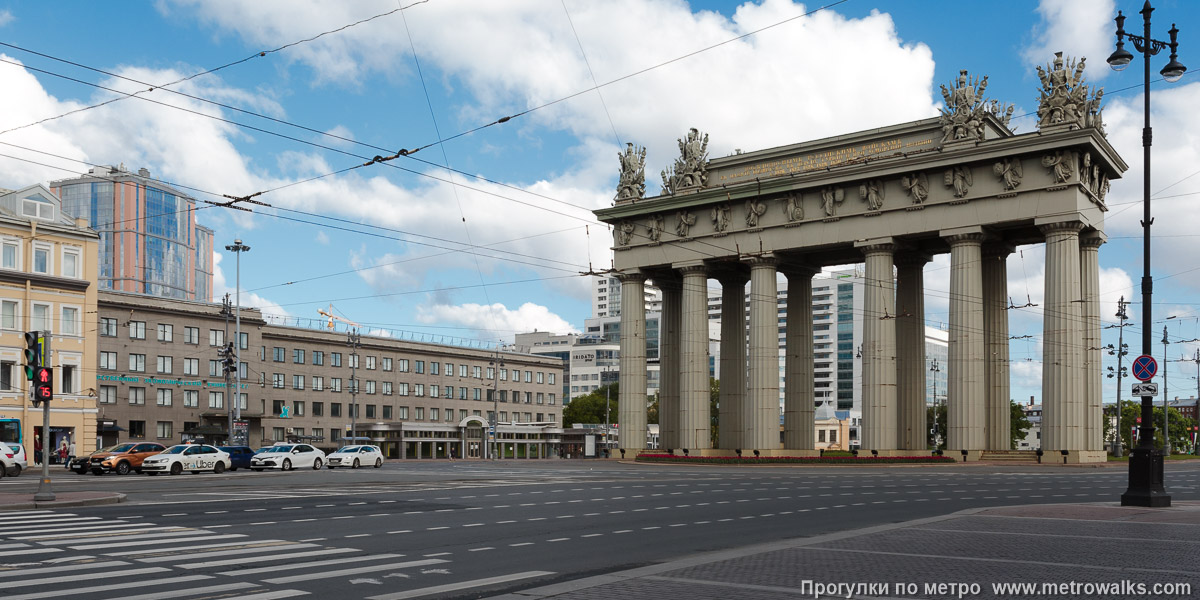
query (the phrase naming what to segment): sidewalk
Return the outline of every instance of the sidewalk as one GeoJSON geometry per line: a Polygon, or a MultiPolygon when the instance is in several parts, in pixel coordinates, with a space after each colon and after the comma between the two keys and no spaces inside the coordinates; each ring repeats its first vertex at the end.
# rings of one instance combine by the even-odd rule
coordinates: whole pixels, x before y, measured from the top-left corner
{"type": "Polygon", "coordinates": [[[1124,508],[1112,503],[1034,505],[964,510],[950,515],[705,554],[666,563],[551,585],[501,596],[504,600],[650,598],[696,600],[830,598],[941,598],[960,597],[991,598],[1102,598],[1147,596],[1200,598],[1200,502],[1182,501],[1167,509],[1124,508]],[[993,588],[993,584],[1033,585],[1023,590],[993,588]],[[1114,584],[1122,587],[1108,589],[1086,588],[1085,584],[1114,584]],[[1179,586],[1176,590],[1153,592],[1155,584],[1179,586]],[[1138,584],[1146,585],[1144,593],[1137,591],[1138,584]]]}
{"type": "Polygon", "coordinates": [[[34,502],[34,493],[0,493],[0,518],[3,518],[4,511],[15,510],[46,509],[113,504],[123,502],[126,498],[125,494],[109,492],[55,492],[55,500],[46,502],[34,502]]]}

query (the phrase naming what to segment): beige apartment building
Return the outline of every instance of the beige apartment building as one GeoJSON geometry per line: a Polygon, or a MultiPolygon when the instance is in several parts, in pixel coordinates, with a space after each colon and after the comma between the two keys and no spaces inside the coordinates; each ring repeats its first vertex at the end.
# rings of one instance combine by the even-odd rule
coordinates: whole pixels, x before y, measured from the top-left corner
{"type": "Polygon", "coordinates": [[[0,440],[23,443],[32,466],[35,459],[35,440],[40,438],[46,451],[56,449],[64,442],[75,445],[77,454],[96,448],[96,399],[91,395],[89,374],[96,361],[95,315],[97,303],[96,274],[98,255],[98,237],[85,219],[63,213],[60,199],[43,185],[34,185],[15,191],[0,189],[0,440]],[[49,435],[42,435],[43,411],[32,407],[23,369],[24,331],[50,331],[50,364],[54,374],[54,398],[51,403],[49,435]]]}
{"type": "MultiPolygon", "coordinates": [[[[361,335],[356,349],[349,346],[347,333],[270,324],[256,309],[241,310],[240,414],[252,447],[288,440],[305,440],[328,451],[350,440],[380,445],[387,458],[489,457],[488,428],[494,408],[498,409],[500,456],[515,458],[556,457],[561,441],[562,362],[554,358],[361,335]]],[[[224,444],[228,437],[229,408],[235,400],[223,376],[218,349],[235,336],[232,317],[227,328],[221,305],[150,297],[116,292],[101,292],[99,302],[99,356],[96,380],[100,421],[115,425],[105,439],[143,439],[171,443],[195,438],[224,444]]]]}

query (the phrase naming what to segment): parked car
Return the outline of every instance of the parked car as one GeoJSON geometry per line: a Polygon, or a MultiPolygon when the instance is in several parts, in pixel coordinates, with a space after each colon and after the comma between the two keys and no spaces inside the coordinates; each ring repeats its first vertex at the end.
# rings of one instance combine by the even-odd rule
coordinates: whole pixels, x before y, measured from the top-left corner
{"type": "Polygon", "coordinates": [[[0,478],[7,476],[18,476],[22,469],[15,459],[15,452],[5,444],[0,450],[0,478]]]}
{"type": "Polygon", "coordinates": [[[13,451],[13,458],[22,471],[27,470],[28,468],[28,461],[24,446],[18,443],[9,443],[8,445],[13,451]]]}
{"type": "Polygon", "coordinates": [[[169,448],[144,460],[142,464],[142,471],[153,476],[160,472],[166,472],[172,475],[178,475],[187,470],[194,474],[204,471],[210,470],[217,474],[222,473],[230,467],[230,461],[229,454],[213,446],[202,444],[180,444],[169,448]]]}
{"type": "Polygon", "coordinates": [[[362,445],[358,446],[347,446],[327,455],[327,467],[331,469],[338,467],[348,467],[356,469],[363,465],[372,465],[376,468],[380,468],[383,463],[383,456],[379,447],[372,445],[362,445]]]}
{"type": "Polygon", "coordinates": [[[258,471],[265,469],[278,469],[286,471],[296,468],[310,467],[318,470],[324,465],[325,453],[307,444],[296,444],[280,443],[261,450],[251,458],[251,469],[258,471]]]}
{"type": "Polygon", "coordinates": [[[251,459],[256,452],[254,449],[246,446],[218,446],[219,449],[229,454],[231,462],[230,470],[235,471],[239,468],[250,468],[250,463],[251,459]]]}
{"type": "Polygon", "coordinates": [[[110,472],[114,472],[121,475],[128,474],[131,470],[141,474],[143,461],[147,458],[163,451],[166,447],[162,444],[150,442],[126,442],[98,450],[90,455],[76,458],[69,463],[68,468],[76,473],[81,475],[90,472],[98,476],[110,472]]]}

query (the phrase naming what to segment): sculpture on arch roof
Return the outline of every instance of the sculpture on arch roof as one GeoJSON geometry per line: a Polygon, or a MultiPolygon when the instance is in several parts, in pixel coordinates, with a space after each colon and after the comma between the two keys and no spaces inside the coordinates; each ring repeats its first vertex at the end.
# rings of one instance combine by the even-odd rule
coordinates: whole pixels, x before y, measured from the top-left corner
{"type": "Polygon", "coordinates": [[[651,242],[659,242],[664,228],[664,220],[661,214],[655,214],[650,217],[650,222],[648,225],[648,236],[651,242]]]}
{"type": "Polygon", "coordinates": [[[802,202],[802,197],[800,192],[792,192],[787,195],[787,202],[784,208],[789,222],[794,223],[804,219],[804,212],[802,202]]]}
{"type": "Polygon", "coordinates": [[[1087,58],[1081,58],[1077,61],[1070,59],[1064,59],[1062,52],[1056,52],[1054,60],[1044,68],[1039,65],[1037,72],[1041,84],[1037,113],[1039,129],[1059,125],[1066,125],[1075,128],[1095,127],[1102,135],[1106,135],[1103,126],[1100,106],[1103,95],[1102,88],[1089,88],[1086,84],[1083,74],[1087,58]]]}
{"type": "Polygon", "coordinates": [[[766,213],[767,207],[765,203],[755,199],[748,199],[746,205],[746,217],[745,219],[747,227],[753,228],[758,226],[759,217],[766,213]]]}
{"type": "Polygon", "coordinates": [[[620,176],[617,191],[616,200],[640,199],[644,196],[645,188],[645,175],[644,170],[646,151],[644,147],[637,148],[631,143],[627,143],[627,149],[622,153],[617,153],[620,164],[620,176]]]}
{"type": "Polygon", "coordinates": [[[680,155],[673,165],[661,172],[664,193],[673,194],[682,189],[705,186],[707,179],[707,171],[708,163],[707,154],[708,134],[700,134],[697,128],[690,128],[685,138],[678,140],[680,155]]]}
{"type": "Polygon", "coordinates": [[[841,187],[831,186],[827,186],[821,190],[822,206],[827,217],[836,217],[836,205],[841,203],[844,198],[844,191],[841,187]]]}
{"type": "Polygon", "coordinates": [[[940,86],[945,108],[940,109],[940,121],[943,133],[942,143],[958,140],[981,140],[983,136],[984,113],[995,112],[997,104],[993,102],[989,103],[984,97],[988,76],[969,78],[967,70],[960,70],[959,77],[951,84],[953,89],[949,89],[944,85],[940,86]]]}
{"type": "Polygon", "coordinates": [[[860,196],[868,202],[869,211],[877,211],[881,209],[884,201],[884,189],[882,180],[876,179],[868,180],[860,184],[859,188],[860,196]]]}

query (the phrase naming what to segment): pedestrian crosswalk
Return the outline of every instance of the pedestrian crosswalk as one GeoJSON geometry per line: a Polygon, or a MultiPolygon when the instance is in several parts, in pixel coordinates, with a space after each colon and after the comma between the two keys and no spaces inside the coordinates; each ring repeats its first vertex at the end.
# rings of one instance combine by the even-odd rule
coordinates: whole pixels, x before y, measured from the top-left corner
{"type": "Polygon", "coordinates": [[[312,595],[305,585],[327,583],[346,583],[356,577],[390,577],[407,581],[420,574],[422,568],[451,562],[442,558],[407,558],[401,553],[371,553],[364,550],[231,533],[226,530],[164,525],[137,520],[88,517],[56,510],[0,512],[0,600],[137,600],[221,598],[225,600],[273,600],[312,595]]]}

